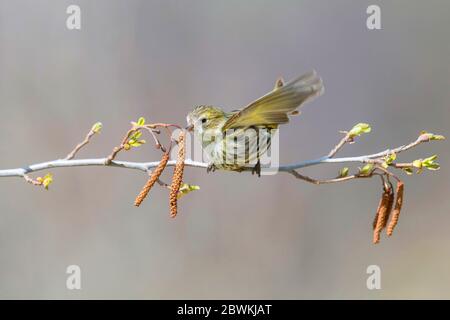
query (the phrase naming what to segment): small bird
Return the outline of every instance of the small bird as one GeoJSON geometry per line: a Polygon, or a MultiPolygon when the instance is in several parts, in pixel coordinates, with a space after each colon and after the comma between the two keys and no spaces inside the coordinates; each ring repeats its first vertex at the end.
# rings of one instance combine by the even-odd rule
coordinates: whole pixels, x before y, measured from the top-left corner
{"type": "Polygon", "coordinates": [[[308,101],[322,94],[324,90],[323,82],[316,72],[312,71],[297,78],[285,84],[281,78],[276,81],[274,89],[270,92],[241,109],[225,113],[221,108],[209,105],[201,105],[196,107],[187,116],[187,130],[194,131],[195,137],[201,141],[202,147],[209,161],[208,172],[218,169],[236,171],[242,171],[248,168],[252,168],[252,173],[256,173],[260,176],[261,169],[260,158],[269,148],[273,129],[277,129],[280,124],[286,124],[289,120],[289,115],[299,114],[298,108],[308,101]]]}

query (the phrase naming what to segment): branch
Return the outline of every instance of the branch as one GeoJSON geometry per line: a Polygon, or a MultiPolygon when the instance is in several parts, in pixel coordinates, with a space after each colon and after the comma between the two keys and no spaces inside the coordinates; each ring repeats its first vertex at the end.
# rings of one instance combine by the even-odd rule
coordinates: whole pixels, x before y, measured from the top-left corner
{"type": "MultiPolygon", "coordinates": [[[[101,166],[121,168],[131,169],[146,172],[155,167],[159,164],[159,161],[149,162],[134,162],[113,160],[108,164],[108,158],[95,158],[91,159],[78,159],[68,160],[62,159],[45,162],[31,165],[26,167],[11,169],[0,170],[0,177],[22,177],[27,174],[40,171],[56,168],[78,167],[95,166],[101,166]]],[[[207,168],[208,164],[207,163],[199,162],[188,159],[185,160],[185,165],[189,167],[207,168]]],[[[174,166],[177,160],[170,160],[167,164],[167,166],[174,166]]]]}
{"type": "MultiPolygon", "coordinates": [[[[349,133],[337,144],[327,156],[321,157],[316,159],[301,161],[293,164],[281,165],[276,169],[280,172],[286,172],[292,174],[296,177],[316,184],[348,181],[358,176],[349,176],[327,180],[318,180],[309,178],[298,173],[295,170],[318,165],[330,163],[380,163],[380,159],[394,153],[397,154],[408,150],[422,143],[434,140],[441,140],[441,138],[433,139],[432,134],[427,133],[421,134],[414,142],[394,148],[371,154],[350,157],[332,158],[344,144],[349,141],[349,133]]],[[[89,142],[89,138],[86,138],[84,142],[79,144],[65,159],[59,159],[13,169],[8,169],[0,170],[0,177],[24,177],[31,173],[56,168],[95,166],[101,166],[131,169],[146,172],[158,166],[159,161],[147,162],[135,162],[111,160],[111,155],[105,158],[85,159],[72,159],[76,152],[89,142]]],[[[185,159],[185,166],[196,168],[208,168],[208,163],[185,159]]],[[[390,163],[391,166],[399,168],[411,167],[412,163],[390,163]]],[[[166,166],[175,166],[176,160],[169,160],[166,166]]],[[[131,135],[132,130],[129,130],[126,135],[127,138],[131,135]]],[[[118,153],[115,147],[114,157],[118,153]]],[[[250,171],[252,168],[248,168],[244,171],[250,171]]],[[[124,139],[121,145],[125,143],[126,139],[124,139]]],[[[117,149],[122,150],[123,147],[117,149]]]]}
{"type": "MultiPolygon", "coordinates": [[[[31,165],[24,167],[12,169],[8,169],[0,170],[0,177],[22,177],[27,174],[44,170],[56,168],[74,167],[95,166],[101,166],[123,168],[143,171],[145,172],[158,166],[159,161],[147,162],[134,162],[113,160],[109,162],[109,157],[104,158],[84,159],[59,159],[31,165]]],[[[430,140],[424,140],[419,137],[415,142],[392,149],[387,149],[384,151],[372,154],[351,157],[333,158],[326,156],[316,159],[301,161],[296,163],[278,166],[278,171],[291,173],[294,170],[317,165],[331,163],[369,163],[374,162],[374,159],[383,157],[393,153],[398,153],[405,151],[414,147],[421,143],[430,140]]],[[[189,159],[185,159],[185,166],[196,168],[208,168],[208,163],[196,161],[189,159]]],[[[176,160],[170,160],[167,164],[168,167],[176,165],[176,160]]],[[[246,172],[251,170],[250,167],[246,172]]],[[[349,180],[347,176],[347,179],[341,181],[349,180]]],[[[406,164],[402,164],[404,167],[406,164]]]]}
{"type": "Polygon", "coordinates": [[[102,127],[102,123],[98,122],[94,124],[86,136],[84,140],[80,143],[67,155],[65,159],[68,160],[73,159],[79,150],[90,142],[90,139],[97,133],[99,133],[102,127]]]}
{"type": "MultiPolygon", "coordinates": [[[[172,128],[181,128],[177,125],[160,123],[145,124],[145,118],[140,118],[137,122],[133,122],[118,146],[114,147],[110,155],[104,158],[86,159],[73,159],[81,148],[87,145],[95,134],[100,132],[102,125],[98,122],[91,128],[84,140],[80,143],[64,158],[13,169],[0,170],[0,177],[20,177],[30,184],[47,188],[53,180],[52,174],[48,174],[43,177],[31,178],[29,174],[47,169],[73,167],[98,166],[122,168],[142,171],[150,175],[149,179],[142,189],[135,201],[136,206],[140,205],[156,182],[161,186],[170,190],[170,205],[171,217],[175,217],[177,213],[177,198],[200,187],[189,185],[183,182],[183,168],[187,167],[208,169],[209,164],[188,159],[184,159],[185,149],[185,141],[183,130],[177,140],[172,137],[172,128]],[[145,140],[140,139],[142,132],[151,134],[156,148],[162,151],[163,155],[160,161],[146,162],[133,162],[116,160],[116,156],[120,153],[145,144],[145,140]],[[175,166],[172,182],[170,186],[159,178],[165,168],[175,166]],[[178,156],[176,160],[169,160],[169,153],[174,142],[178,147],[178,156]],[[167,146],[162,143],[158,136],[162,131],[166,134],[169,142],[167,146]]],[[[265,167],[290,174],[296,178],[314,184],[326,184],[343,182],[355,179],[377,176],[381,177],[383,189],[383,196],[377,211],[374,223],[374,244],[380,240],[380,233],[386,226],[395,194],[397,198],[392,221],[389,226],[387,235],[391,235],[397,222],[403,200],[403,182],[389,168],[402,170],[410,174],[416,169],[419,174],[423,169],[435,170],[439,169],[439,164],[435,163],[436,155],[423,159],[417,159],[408,163],[399,163],[395,161],[398,154],[413,148],[422,143],[434,140],[444,140],[443,136],[425,132],[421,133],[417,139],[408,144],[371,154],[356,156],[335,158],[335,156],[347,143],[354,143],[356,138],[371,131],[370,125],[361,122],[348,131],[343,131],[344,136],[328,154],[319,158],[280,166],[276,168],[265,167]],[[308,167],[330,163],[361,163],[365,165],[349,176],[349,168],[343,168],[336,177],[325,179],[317,179],[300,174],[297,170],[308,167]],[[390,178],[397,180],[397,188],[395,192],[390,178]]],[[[241,171],[250,171],[254,172],[254,168],[246,167],[241,171]]]]}

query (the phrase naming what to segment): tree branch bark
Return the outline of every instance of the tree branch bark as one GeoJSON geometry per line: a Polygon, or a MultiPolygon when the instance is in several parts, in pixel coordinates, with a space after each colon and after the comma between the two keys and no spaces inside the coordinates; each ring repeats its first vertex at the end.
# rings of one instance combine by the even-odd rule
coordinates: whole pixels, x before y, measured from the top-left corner
{"type": "MultiPolygon", "coordinates": [[[[160,161],[148,162],[134,162],[113,160],[109,164],[109,158],[96,158],[92,159],[61,159],[49,161],[18,168],[0,170],[0,177],[22,177],[26,174],[54,168],[96,166],[116,167],[139,170],[146,172],[158,165],[160,161]]],[[[349,157],[334,158],[327,156],[315,159],[302,161],[296,163],[278,166],[278,171],[283,172],[289,172],[294,170],[317,165],[329,163],[369,163],[374,161],[374,159],[381,158],[394,152],[398,153],[409,149],[424,141],[419,137],[417,140],[407,145],[404,145],[394,149],[388,149],[384,151],[372,154],[349,157]]],[[[185,164],[186,166],[198,168],[207,168],[209,163],[194,161],[190,159],[186,159],[185,164]]],[[[176,161],[171,159],[166,166],[174,166],[176,161]]]]}
{"type": "MultiPolygon", "coordinates": [[[[43,177],[32,178],[29,174],[35,172],[57,168],[95,166],[112,167],[137,170],[150,174],[149,181],[143,188],[135,201],[136,207],[142,202],[155,182],[170,190],[170,201],[171,217],[175,217],[177,210],[177,200],[183,193],[181,188],[183,184],[186,193],[198,186],[190,186],[183,182],[182,175],[184,166],[207,169],[210,164],[189,159],[184,160],[185,143],[180,134],[178,141],[173,139],[171,127],[181,129],[178,125],[159,123],[146,125],[143,117],[136,122],[132,122],[132,127],[124,136],[119,146],[114,147],[111,154],[105,158],[82,159],[73,159],[81,148],[88,144],[93,136],[101,130],[101,123],[96,123],[90,130],[83,141],[75,146],[73,150],[64,158],[30,165],[13,169],[0,170],[0,177],[20,177],[30,184],[43,187],[47,189],[53,180],[51,173],[43,177]],[[122,151],[138,147],[146,142],[140,139],[141,130],[149,132],[152,136],[156,147],[164,153],[161,161],[145,162],[133,162],[116,160],[116,156],[122,151]],[[158,178],[166,166],[175,166],[173,182],[169,185],[158,178]],[[177,160],[167,160],[174,141],[178,144],[178,155],[177,160]],[[157,137],[160,132],[160,128],[164,130],[169,140],[169,144],[166,148],[157,137]],[[157,168],[160,164],[164,166],[159,173],[157,168]]],[[[416,140],[408,144],[371,154],[356,156],[335,158],[335,156],[347,143],[353,143],[355,138],[371,130],[369,124],[359,123],[347,132],[343,132],[345,135],[326,156],[315,159],[302,161],[276,167],[264,167],[275,172],[285,172],[298,179],[317,185],[343,182],[360,178],[369,178],[380,175],[383,184],[384,194],[388,192],[392,199],[394,198],[393,188],[390,178],[397,180],[397,203],[394,215],[396,217],[391,223],[388,235],[392,235],[393,228],[395,227],[403,200],[403,182],[393,173],[386,168],[392,168],[404,170],[408,173],[412,173],[415,168],[419,172],[424,168],[435,170],[439,169],[439,164],[434,162],[436,155],[423,159],[417,159],[409,163],[401,163],[395,162],[397,154],[415,147],[422,143],[434,140],[443,140],[444,136],[422,132],[416,140]],[[343,168],[338,176],[327,179],[315,179],[299,173],[297,169],[331,163],[361,163],[365,165],[349,176],[347,168],[343,168]]],[[[374,231],[374,243],[378,243],[381,230],[386,226],[386,219],[378,224],[374,231]]],[[[381,213],[391,211],[390,207],[379,206],[375,217],[379,217],[381,213]]],[[[246,167],[241,171],[249,171],[254,172],[252,167],[246,167]]]]}

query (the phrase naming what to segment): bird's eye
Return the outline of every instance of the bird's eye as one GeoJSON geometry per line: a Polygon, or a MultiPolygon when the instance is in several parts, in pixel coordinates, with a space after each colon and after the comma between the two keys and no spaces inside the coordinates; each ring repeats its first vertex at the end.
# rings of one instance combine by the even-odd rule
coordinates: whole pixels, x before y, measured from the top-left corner
{"type": "Polygon", "coordinates": [[[202,124],[203,123],[206,123],[208,121],[206,120],[208,119],[205,118],[201,119],[202,124]]]}

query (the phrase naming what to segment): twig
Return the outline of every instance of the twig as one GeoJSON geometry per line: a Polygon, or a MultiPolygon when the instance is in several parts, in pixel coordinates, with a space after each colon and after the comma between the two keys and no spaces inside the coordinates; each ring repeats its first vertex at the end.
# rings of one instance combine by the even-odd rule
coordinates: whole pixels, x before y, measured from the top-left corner
{"type": "Polygon", "coordinates": [[[339,150],[348,142],[350,142],[352,141],[350,137],[350,132],[345,132],[344,131],[345,135],[340,141],[330,152],[327,157],[330,158],[334,157],[339,150]]]}
{"type": "Polygon", "coordinates": [[[68,160],[73,159],[79,150],[83,147],[90,142],[90,140],[94,135],[100,131],[102,125],[98,122],[99,123],[94,124],[86,136],[84,140],[80,143],[67,155],[65,159],[68,160]]]}
{"type": "MultiPolygon", "coordinates": [[[[125,168],[143,171],[151,174],[135,201],[136,206],[140,205],[156,182],[161,186],[169,189],[169,201],[171,217],[175,217],[177,213],[177,200],[179,196],[196,189],[189,185],[188,191],[179,189],[183,183],[183,173],[184,167],[209,168],[208,163],[194,161],[190,159],[185,159],[185,132],[181,130],[178,140],[173,137],[172,128],[182,129],[177,125],[160,123],[145,124],[145,118],[141,118],[136,122],[132,122],[132,127],[127,132],[118,146],[114,147],[110,155],[106,158],[88,159],[73,159],[80,149],[89,143],[94,134],[99,132],[102,123],[96,123],[87,134],[84,140],[75,147],[65,158],[31,165],[26,167],[11,169],[0,170],[0,177],[20,177],[30,184],[47,188],[53,180],[51,173],[43,177],[33,178],[27,174],[53,168],[92,166],[100,166],[125,168]],[[146,162],[139,162],[119,161],[115,159],[119,152],[144,144],[146,140],[138,140],[144,129],[152,135],[156,147],[164,153],[162,161],[146,162]],[[175,166],[171,186],[160,180],[160,176],[166,166],[175,166]],[[161,134],[160,127],[167,134],[169,141],[168,148],[164,147],[157,135],[161,134]],[[178,143],[178,155],[177,160],[169,160],[173,142],[178,143]]],[[[394,193],[390,177],[394,178],[397,182],[397,196],[392,218],[387,229],[387,234],[391,235],[397,223],[403,200],[403,182],[393,173],[388,170],[389,167],[405,170],[410,173],[414,167],[420,171],[424,167],[435,170],[439,168],[438,164],[433,162],[437,156],[416,160],[410,163],[402,163],[394,162],[398,153],[408,150],[422,143],[432,140],[443,140],[443,136],[426,133],[422,133],[416,140],[410,143],[393,149],[389,149],[376,153],[359,156],[334,158],[346,143],[352,143],[355,137],[371,131],[368,124],[360,123],[353,127],[339,142],[327,155],[316,159],[280,166],[276,168],[268,166],[262,168],[288,173],[296,178],[317,185],[343,182],[361,178],[370,178],[376,175],[381,177],[384,189],[383,198],[376,212],[374,226],[373,243],[379,243],[381,231],[386,227],[394,200],[394,193]],[[297,170],[303,168],[328,163],[361,163],[366,164],[356,173],[347,176],[349,168],[343,168],[337,177],[329,179],[317,179],[301,174],[297,170]]],[[[240,171],[252,171],[252,167],[246,167],[240,171]]],[[[282,85],[281,81],[276,85],[282,85]]]]}
{"type": "Polygon", "coordinates": [[[118,153],[124,149],[125,147],[125,145],[132,134],[136,132],[138,129],[134,127],[132,129],[128,130],[126,134],[122,140],[121,144],[113,149],[112,153],[109,155],[105,161],[105,164],[108,165],[114,160],[118,153]]]}
{"type": "Polygon", "coordinates": [[[22,176],[26,182],[27,182],[33,185],[38,186],[42,185],[42,182],[34,179],[27,175],[28,174],[23,174],[22,176]]]}
{"type": "Polygon", "coordinates": [[[365,176],[366,175],[352,175],[344,177],[340,177],[331,179],[325,179],[321,180],[312,178],[301,174],[299,173],[295,170],[291,170],[289,171],[285,171],[298,179],[299,179],[318,185],[323,184],[327,184],[341,182],[347,181],[358,178],[366,178],[370,177],[369,175],[365,176]]]}
{"type": "MultiPolygon", "coordinates": [[[[112,160],[122,148],[118,150],[115,149],[111,155],[105,158],[69,160],[61,159],[35,164],[20,168],[0,170],[0,177],[23,177],[24,174],[54,168],[69,167],[92,166],[108,166],[140,170],[146,171],[157,166],[160,161],[150,162],[138,162],[118,161],[112,160]]],[[[286,165],[282,165],[277,168],[279,172],[287,172],[294,175],[292,172],[294,170],[312,166],[330,163],[372,163],[377,158],[381,158],[390,154],[393,152],[398,153],[411,149],[421,143],[428,141],[419,137],[415,142],[392,149],[387,149],[381,152],[361,156],[334,158],[330,158],[327,156],[315,159],[303,161],[286,165]]],[[[185,165],[189,167],[204,168],[208,168],[208,163],[194,161],[186,158],[185,165]]],[[[130,130],[123,141],[123,145],[128,138],[134,131],[130,130]]],[[[172,160],[167,163],[167,166],[174,166],[176,161],[172,160]]],[[[347,176],[342,181],[350,180],[347,176]]]]}

